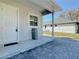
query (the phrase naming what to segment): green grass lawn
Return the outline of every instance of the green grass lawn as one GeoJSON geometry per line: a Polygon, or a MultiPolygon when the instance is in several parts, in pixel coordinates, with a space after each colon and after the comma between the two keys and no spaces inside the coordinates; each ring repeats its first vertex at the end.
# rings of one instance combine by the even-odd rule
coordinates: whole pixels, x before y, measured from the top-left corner
{"type": "MultiPolygon", "coordinates": [[[[58,32],[53,33],[57,36],[65,36],[70,37],[75,39],[79,39],[79,34],[71,33],[66,33],[58,32]]],[[[51,36],[53,34],[50,32],[44,32],[44,34],[47,34],[45,35],[51,36]]]]}

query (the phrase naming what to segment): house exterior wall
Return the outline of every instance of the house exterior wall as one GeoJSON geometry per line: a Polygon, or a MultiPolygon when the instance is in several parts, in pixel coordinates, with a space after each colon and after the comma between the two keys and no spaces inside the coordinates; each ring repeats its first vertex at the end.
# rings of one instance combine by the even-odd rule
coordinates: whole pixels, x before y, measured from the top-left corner
{"type": "Polygon", "coordinates": [[[37,28],[38,30],[38,38],[40,38],[42,34],[42,27],[41,29],[42,25],[42,21],[41,14],[37,12],[36,14],[36,11],[31,10],[27,11],[29,10],[25,10],[22,8],[20,9],[19,10],[20,15],[19,13],[20,17],[19,24],[19,40],[21,41],[25,40],[29,40],[30,39],[31,41],[31,29],[33,28],[37,28]],[[38,22],[38,26],[30,26],[30,19],[29,18],[31,14],[34,15],[38,16],[39,17],[38,22]]]}
{"type": "MultiPolygon", "coordinates": [[[[68,24],[59,24],[55,26],[54,27],[54,32],[61,32],[72,33],[76,33],[77,27],[75,23],[72,23],[68,24]]],[[[44,31],[52,31],[52,27],[50,26],[46,26],[46,29],[44,25],[43,30],[44,31]]]]}
{"type": "MultiPolygon", "coordinates": [[[[10,55],[14,56],[11,54],[15,54],[14,55],[18,52],[21,53],[19,52],[24,52],[25,51],[29,48],[30,49],[37,46],[39,45],[39,43],[36,45],[35,42],[36,44],[36,41],[34,41],[31,39],[31,29],[33,28],[37,28],[38,32],[38,39],[42,37],[42,30],[43,32],[42,27],[42,16],[40,12],[35,8],[37,7],[34,7],[34,6],[30,4],[26,6],[19,5],[18,3],[14,3],[14,4],[11,2],[0,2],[0,3],[8,5],[10,5],[17,8],[17,12],[18,16],[17,19],[18,23],[17,21],[18,29],[18,35],[17,39],[19,43],[18,46],[21,45],[23,44],[21,43],[26,44],[24,45],[26,46],[18,47],[16,45],[12,46],[9,46],[5,48],[3,45],[5,44],[1,43],[2,42],[3,42],[2,37],[2,30],[1,32],[2,26],[1,27],[2,24],[1,19],[2,21],[1,14],[1,9],[0,10],[0,20],[1,18],[0,23],[0,32],[1,30],[0,35],[0,42],[1,40],[0,44],[0,58],[1,59],[1,57],[8,56],[6,55],[10,55]],[[38,16],[39,20],[38,18],[38,26],[36,27],[30,26],[29,21],[30,20],[29,17],[30,13],[31,14],[34,16],[38,16]],[[29,44],[28,43],[28,48],[26,45],[27,43],[23,43],[27,41],[29,43],[31,41],[31,43],[34,42],[34,44],[33,45],[35,44],[36,46],[33,46],[31,44],[29,44]],[[20,48],[22,49],[19,49],[20,48]],[[23,50],[23,48],[24,48],[24,49],[23,50]],[[9,52],[8,53],[8,51],[9,51],[9,52]],[[30,47],[29,46],[30,45],[30,47]]],[[[1,6],[0,4],[0,9],[1,7],[1,6]]],[[[36,40],[39,41],[41,40],[36,40]]],[[[40,44],[41,45],[41,42],[40,44]]]]}
{"type": "MultiPolygon", "coordinates": [[[[19,5],[18,3],[14,3],[14,4],[11,2],[5,2],[6,5],[10,5],[15,7],[19,10],[17,10],[18,16],[18,21],[17,19],[18,23],[17,22],[18,26],[18,41],[20,41],[31,40],[31,29],[33,28],[37,28],[38,32],[37,36],[38,34],[38,38],[40,38],[42,35],[42,16],[40,12],[32,5],[30,4],[26,6],[19,5]],[[30,15],[31,13],[34,17],[34,15],[38,17],[38,26],[37,27],[33,26],[30,26],[29,22],[30,18],[29,20],[30,15]]],[[[2,2],[0,2],[0,3],[4,3],[2,2]]],[[[0,16],[0,18],[1,18],[1,17],[0,16]]],[[[0,36],[0,38],[1,38],[1,37],[0,36]]]]}
{"type": "Polygon", "coordinates": [[[56,26],[55,26],[54,30],[55,32],[59,32],[72,33],[76,33],[76,25],[74,24],[60,24],[56,26]]]}
{"type": "Polygon", "coordinates": [[[52,27],[48,25],[47,27],[46,25],[46,29],[44,25],[43,27],[43,31],[52,31],[52,27]]]}

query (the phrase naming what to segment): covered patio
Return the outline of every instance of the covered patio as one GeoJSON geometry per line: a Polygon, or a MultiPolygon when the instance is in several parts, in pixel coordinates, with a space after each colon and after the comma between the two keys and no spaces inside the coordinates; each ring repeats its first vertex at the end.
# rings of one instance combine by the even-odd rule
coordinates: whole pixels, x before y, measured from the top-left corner
{"type": "MultiPolygon", "coordinates": [[[[54,12],[60,11],[61,10],[59,6],[57,4],[56,5],[54,0],[53,0],[0,0],[1,5],[0,12],[2,13],[1,15],[2,17],[0,19],[1,20],[0,24],[2,24],[1,27],[2,28],[4,29],[1,29],[0,38],[1,42],[0,40],[0,59],[4,59],[9,58],[15,55],[20,55],[18,54],[25,52],[23,51],[28,51],[40,46],[41,45],[43,45],[49,42],[54,40],[54,26],[52,26],[52,37],[46,37],[42,35],[42,25],[43,27],[42,20],[42,16],[46,15],[51,13],[52,15],[52,24],[54,24],[54,12]],[[31,17],[33,17],[36,18],[35,23],[34,21],[35,25],[34,23],[32,26],[29,26],[32,24],[28,24],[31,22],[29,17],[27,17],[32,15],[35,15],[31,17]],[[37,29],[38,33],[36,34],[34,34],[31,32],[33,28],[36,29],[37,29]],[[39,37],[34,40],[32,38],[32,33],[35,36],[39,35],[37,36],[39,37]],[[39,23],[37,24],[36,24],[36,22],[39,23]],[[33,13],[35,14],[30,14],[33,13]],[[7,27],[6,25],[7,23],[7,27]],[[8,30],[9,29],[11,30],[8,30]]],[[[15,58],[17,59],[19,57],[15,58]]]]}
{"type": "MultiPolygon", "coordinates": [[[[3,59],[8,58],[15,55],[22,53],[25,51],[28,51],[35,48],[40,46],[41,45],[45,44],[55,39],[51,37],[41,36],[43,37],[39,38],[39,40],[32,40],[34,41],[30,40],[27,40],[23,42],[19,42],[19,44],[11,46],[6,46],[8,47],[1,46],[0,51],[1,51],[0,54],[0,59],[3,59]]],[[[16,57],[16,59],[17,59],[17,58],[16,57]]]]}
{"type": "Polygon", "coordinates": [[[61,9],[57,4],[56,5],[54,0],[0,0],[0,17],[1,15],[0,20],[0,25],[1,23],[0,28],[0,59],[79,59],[79,41],[72,40],[71,38],[59,37],[61,38],[57,37],[54,37],[54,12],[60,11],[61,9]],[[43,36],[42,33],[43,32],[42,29],[43,24],[42,23],[42,16],[49,14],[51,13],[52,15],[52,36],[50,37],[43,36]],[[33,31],[32,33],[32,29],[37,29],[35,30],[39,33],[35,34],[33,31]],[[32,16],[35,19],[31,19],[32,16]],[[6,20],[7,18],[7,22],[6,20]],[[32,20],[32,24],[31,22],[32,20]],[[34,14],[31,14],[32,13],[34,14]],[[33,37],[34,36],[36,37],[33,37]]]}
{"type": "Polygon", "coordinates": [[[14,56],[10,58],[7,59],[79,59],[79,41],[73,40],[69,38],[54,38],[54,41],[51,41],[38,47],[31,50],[27,51],[24,52],[14,56]]]}

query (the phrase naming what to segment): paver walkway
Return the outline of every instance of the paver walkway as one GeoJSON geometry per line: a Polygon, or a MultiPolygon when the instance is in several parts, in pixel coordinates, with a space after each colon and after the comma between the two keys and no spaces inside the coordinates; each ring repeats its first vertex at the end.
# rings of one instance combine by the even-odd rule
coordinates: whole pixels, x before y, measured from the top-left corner
{"type": "Polygon", "coordinates": [[[67,38],[55,38],[55,40],[48,43],[39,47],[27,52],[21,53],[17,55],[7,59],[79,59],[79,41],[77,41],[67,38]]]}

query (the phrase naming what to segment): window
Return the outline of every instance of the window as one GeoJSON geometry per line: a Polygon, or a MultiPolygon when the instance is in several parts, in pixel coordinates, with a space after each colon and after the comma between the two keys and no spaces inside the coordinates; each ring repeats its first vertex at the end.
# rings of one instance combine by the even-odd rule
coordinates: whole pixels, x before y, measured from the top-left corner
{"type": "Polygon", "coordinates": [[[30,26],[38,26],[38,17],[30,15],[30,26]]]}

